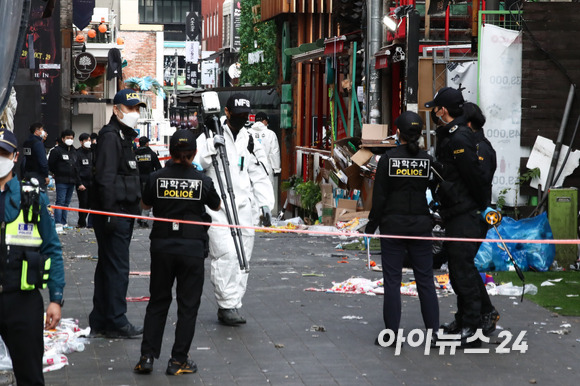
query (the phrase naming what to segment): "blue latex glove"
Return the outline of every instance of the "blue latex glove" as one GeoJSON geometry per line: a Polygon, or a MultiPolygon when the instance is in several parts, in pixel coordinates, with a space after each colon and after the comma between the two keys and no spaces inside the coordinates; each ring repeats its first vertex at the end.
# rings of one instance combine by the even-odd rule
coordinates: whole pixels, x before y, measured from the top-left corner
{"type": "Polygon", "coordinates": [[[192,162],[192,165],[199,171],[203,171],[203,169],[201,165],[195,162],[192,162]]]}

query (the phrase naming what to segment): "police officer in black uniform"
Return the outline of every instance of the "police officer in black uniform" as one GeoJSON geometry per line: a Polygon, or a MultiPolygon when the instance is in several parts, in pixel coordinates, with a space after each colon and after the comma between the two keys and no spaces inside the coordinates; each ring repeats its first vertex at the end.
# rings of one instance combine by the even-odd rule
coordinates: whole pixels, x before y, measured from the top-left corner
{"type": "MultiPolygon", "coordinates": [[[[381,158],[378,164],[373,191],[372,207],[366,232],[373,233],[378,226],[381,234],[431,237],[432,222],[426,197],[426,191],[430,183],[432,159],[428,153],[420,149],[418,144],[424,123],[417,113],[406,111],[395,120],[400,146],[388,151],[381,158]]],[[[385,327],[396,334],[400,323],[401,313],[400,284],[402,280],[403,262],[408,253],[414,271],[424,324],[426,328],[435,331],[439,328],[439,308],[433,280],[432,240],[416,240],[381,238],[382,261],[384,284],[384,297],[383,316],[385,327]]]]}
{"type": "MultiPolygon", "coordinates": [[[[464,99],[460,90],[444,86],[435,96],[433,100],[424,105],[429,108],[433,108],[433,113],[445,124],[437,128],[436,168],[440,177],[436,195],[441,205],[440,213],[445,225],[446,236],[462,238],[485,238],[486,226],[480,214],[487,207],[487,183],[479,165],[475,137],[467,125],[463,110],[464,99]]],[[[482,280],[473,262],[481,243],[467,242],[451,242],[446,245],[449,257],[448,264],[451,284],[457,296],[458,310],[453,321],[442,326],[445,332],[461,335],[461,347],[476,347],[482,344],[478,339],[468,345],[466,340],[474,335],[481,322],[481,315],[491,313],[493,309],[482,280]]]]}
{"type": "MultiPolygon", "coordinates": [[[[79,208],[84,209],[90,209],[90,191],[92,182],[93,170],[93,153],[91,147],[91,142],[89,134],[83,133],[78,137],[81,145],[76,151],[77,161],[77,168],[80,180],[85,189],[81,190],[77,188],[77,195],[79,202],[79,208]]],[[[92,227],[92,217],[90,217],[87,225],[87,218],[88,214],[83,212],[79,212],[77,227],[82,228],[89,226],[92,227]]]]}
{"type": "MultiPolygon", "coordinates": [[[[149,146],[149,137],[143,136],[139,138],[139,148],[134,152],[139,170],[142,193],[151,173],[162,168],[157,155],[149,146]]],[[[139,219],[137,222],[141,227],[148,227],[147,222],[139,219]]],[[[148,216],[149,212],[148,210],[141,214],[143,215],[148,216]]]]}
{"type": "MultiPolygon", "coordinates": [[[[166,373],[170,375],[176,375],[197,372],[197,365],[187,357],[194,334],[197,315],[200,304],[204,280],[204,259],[207,255],[208,239],[206,226],[190,224],[155,221],[150,236],[151,268],[150,299],[146,312],[140,360],[134,370],[139,373],[148,373],[152,371],[154,358],[159,358],[167,315],[172,299],[173,282],[177,280],[176,294],[178,307],[178,318],[176,326],[175,339],[166,373]]],[[[189,130],[177,130],[170,140],[170,151],[173,162],[169,165],[151,175],[144,192],[142,203],[143,208],[152,208],[156,217],[193,221],[212,222],[205,210],[205,205],[216,212],[220,207],[220,199],[210,178],[198,171],[192,164],[197,149],[195,135],[189,130]]]]}
{"type": "Polygon", "coordinates": [[[30,135],[23,145],[23,151],[24,159],[22,165],[22,172],[23,179],[29,180],[32,178],[36,178],[42,188],[46,188],[49,182],[49,176],[48,161],[43,140],[46,134],[46,133],[41,122],[35,122],[30,127],[30,135]]]}
{"type": "MultiPolygon", "coordinates": [[[[103,211],[136,215],[140,213],[139,204],[141,197],[139,174],[133,150],[133,141],[136,136],[135,128],[140,116],[139,109],[147,105],[139,100],[139,95],[129,88],[118,92],[114,98],[113,114],[108,124],[100,130],[95,153],[95,173],[92,187],[95,191],[93,205],[95,209],[103,211]]],[[[88,317],[92,336],[104,335],[111,338],[131,338],[142,334],[142,328],[132,325],[125,316],[127,309],[126,297],[129,280],[129,250],[134,224],[133,218],[98,215],[92,220],[98,245],[98,260],[94,280],[93,309],[88,317]]]]}
{"type": "MultiPolygon", "coordinates": [[[[486,184],[486,193],[487,207],[491,207],[492,184],[497,165],[496,153],[492,145],[485,135],[483,129],[486,119],[483,113],[478,105],[470,102],[465,102],[463,108],[468,127],[471,129],[475,137],[476,145],[476,149],[482,174],[486,184]]],[[[492,312],[482,313],[480,327],[482,328],[484,335],[488,336],[496,330],[496,325],[500,318],[500,313],[493,307],[492,312]]],[[[482,294],[483,298],[487,295],[482,294]]]]}

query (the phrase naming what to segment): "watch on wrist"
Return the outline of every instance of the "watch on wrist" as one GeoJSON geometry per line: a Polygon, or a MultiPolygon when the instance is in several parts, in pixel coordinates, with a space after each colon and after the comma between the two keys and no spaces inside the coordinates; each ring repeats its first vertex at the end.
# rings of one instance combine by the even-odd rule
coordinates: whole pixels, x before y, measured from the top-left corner
{"type": "Polygon", "coordinates": [[[65,301],[63,297],[62,299],[53,301],[50,302],[52,302],[60,305],[61,309],[64,305],[64,303],[65,301]]]}

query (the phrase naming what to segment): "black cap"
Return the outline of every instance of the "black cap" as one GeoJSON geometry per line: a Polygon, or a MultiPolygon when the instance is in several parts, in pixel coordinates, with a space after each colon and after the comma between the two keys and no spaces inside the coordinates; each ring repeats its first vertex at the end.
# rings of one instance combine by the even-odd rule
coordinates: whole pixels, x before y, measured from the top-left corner
{"type": "Polygon", "coordinates": [[[226,106],[230,114],[236,114],[249,113],[251,110],[251,106],[249,98],[244,94],[240,93],[236,93],[229,97],[227,101],[226,106]]]}
{"type": "Polygon", "coordinates": [[[140,146],[144,146],[146,144],[150,142],[149,138],[145,136],[143,136],[139,138],[139,142],[140,146]]]}
{"type": "Polygon", "coordinates": [[[443,87],[436,93],[433,100],[425,103],[425,107],[430,108],[437,106],[449,108],[450,107],[462,107],[464,102],[465,102],[461,91],[450,87],[443,87]]]}
{"type": "Polygon", "coordinates": [[[255,121],[258,122],[265,121],[263,120],[269,121],[269,118],[267,114],[263,112],[258,112],[255,116],[255,121]]]}
{"type": "Polygon", "coordinates": [[[403,136],[412,138],[418,136],[421,134],[423,127],[423,122],[420,116],[414,112],[409,111],[405,111],[394,122],[403,136]]]}
{"type": "Polygon", "coordinates": [[[11,153],[13,153],[17,148],[17,140],[13,132],[5,128],[1,128],[0,131],[0,148],[1,148],[11,153]]]}
{"type": "Polygon", "coordinates": [[[191,130],[185,129],[178,129],[172,136],[170,140],[170,152],[177,150],[184,150],[186,151],[191,150],[195,150],[197,149],[195,136],[191,130]]]}
{"type": "Polygon", "coordinates": [[[125,89],[118,91],[114,98],[113,103],[115,105],[123,104],[123,105],[131,107],[137,105],[143,107],[147,107],[147,105],[139,99],[139,94],[135,90],[131,89],[125,89]]]}

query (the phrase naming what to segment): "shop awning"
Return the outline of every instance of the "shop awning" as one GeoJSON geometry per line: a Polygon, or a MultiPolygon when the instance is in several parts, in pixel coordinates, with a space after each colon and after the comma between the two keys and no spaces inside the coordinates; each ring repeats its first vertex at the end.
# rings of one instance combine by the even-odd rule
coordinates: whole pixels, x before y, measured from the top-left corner
{"type": "Polygon", "coordinates": [[[324,48],[325,46],[324,53],[326,55],[333,55],[343,53],[345,45],[347,38],[343,35],[335,37],[329,38],[324,40],[324,48]]]}

